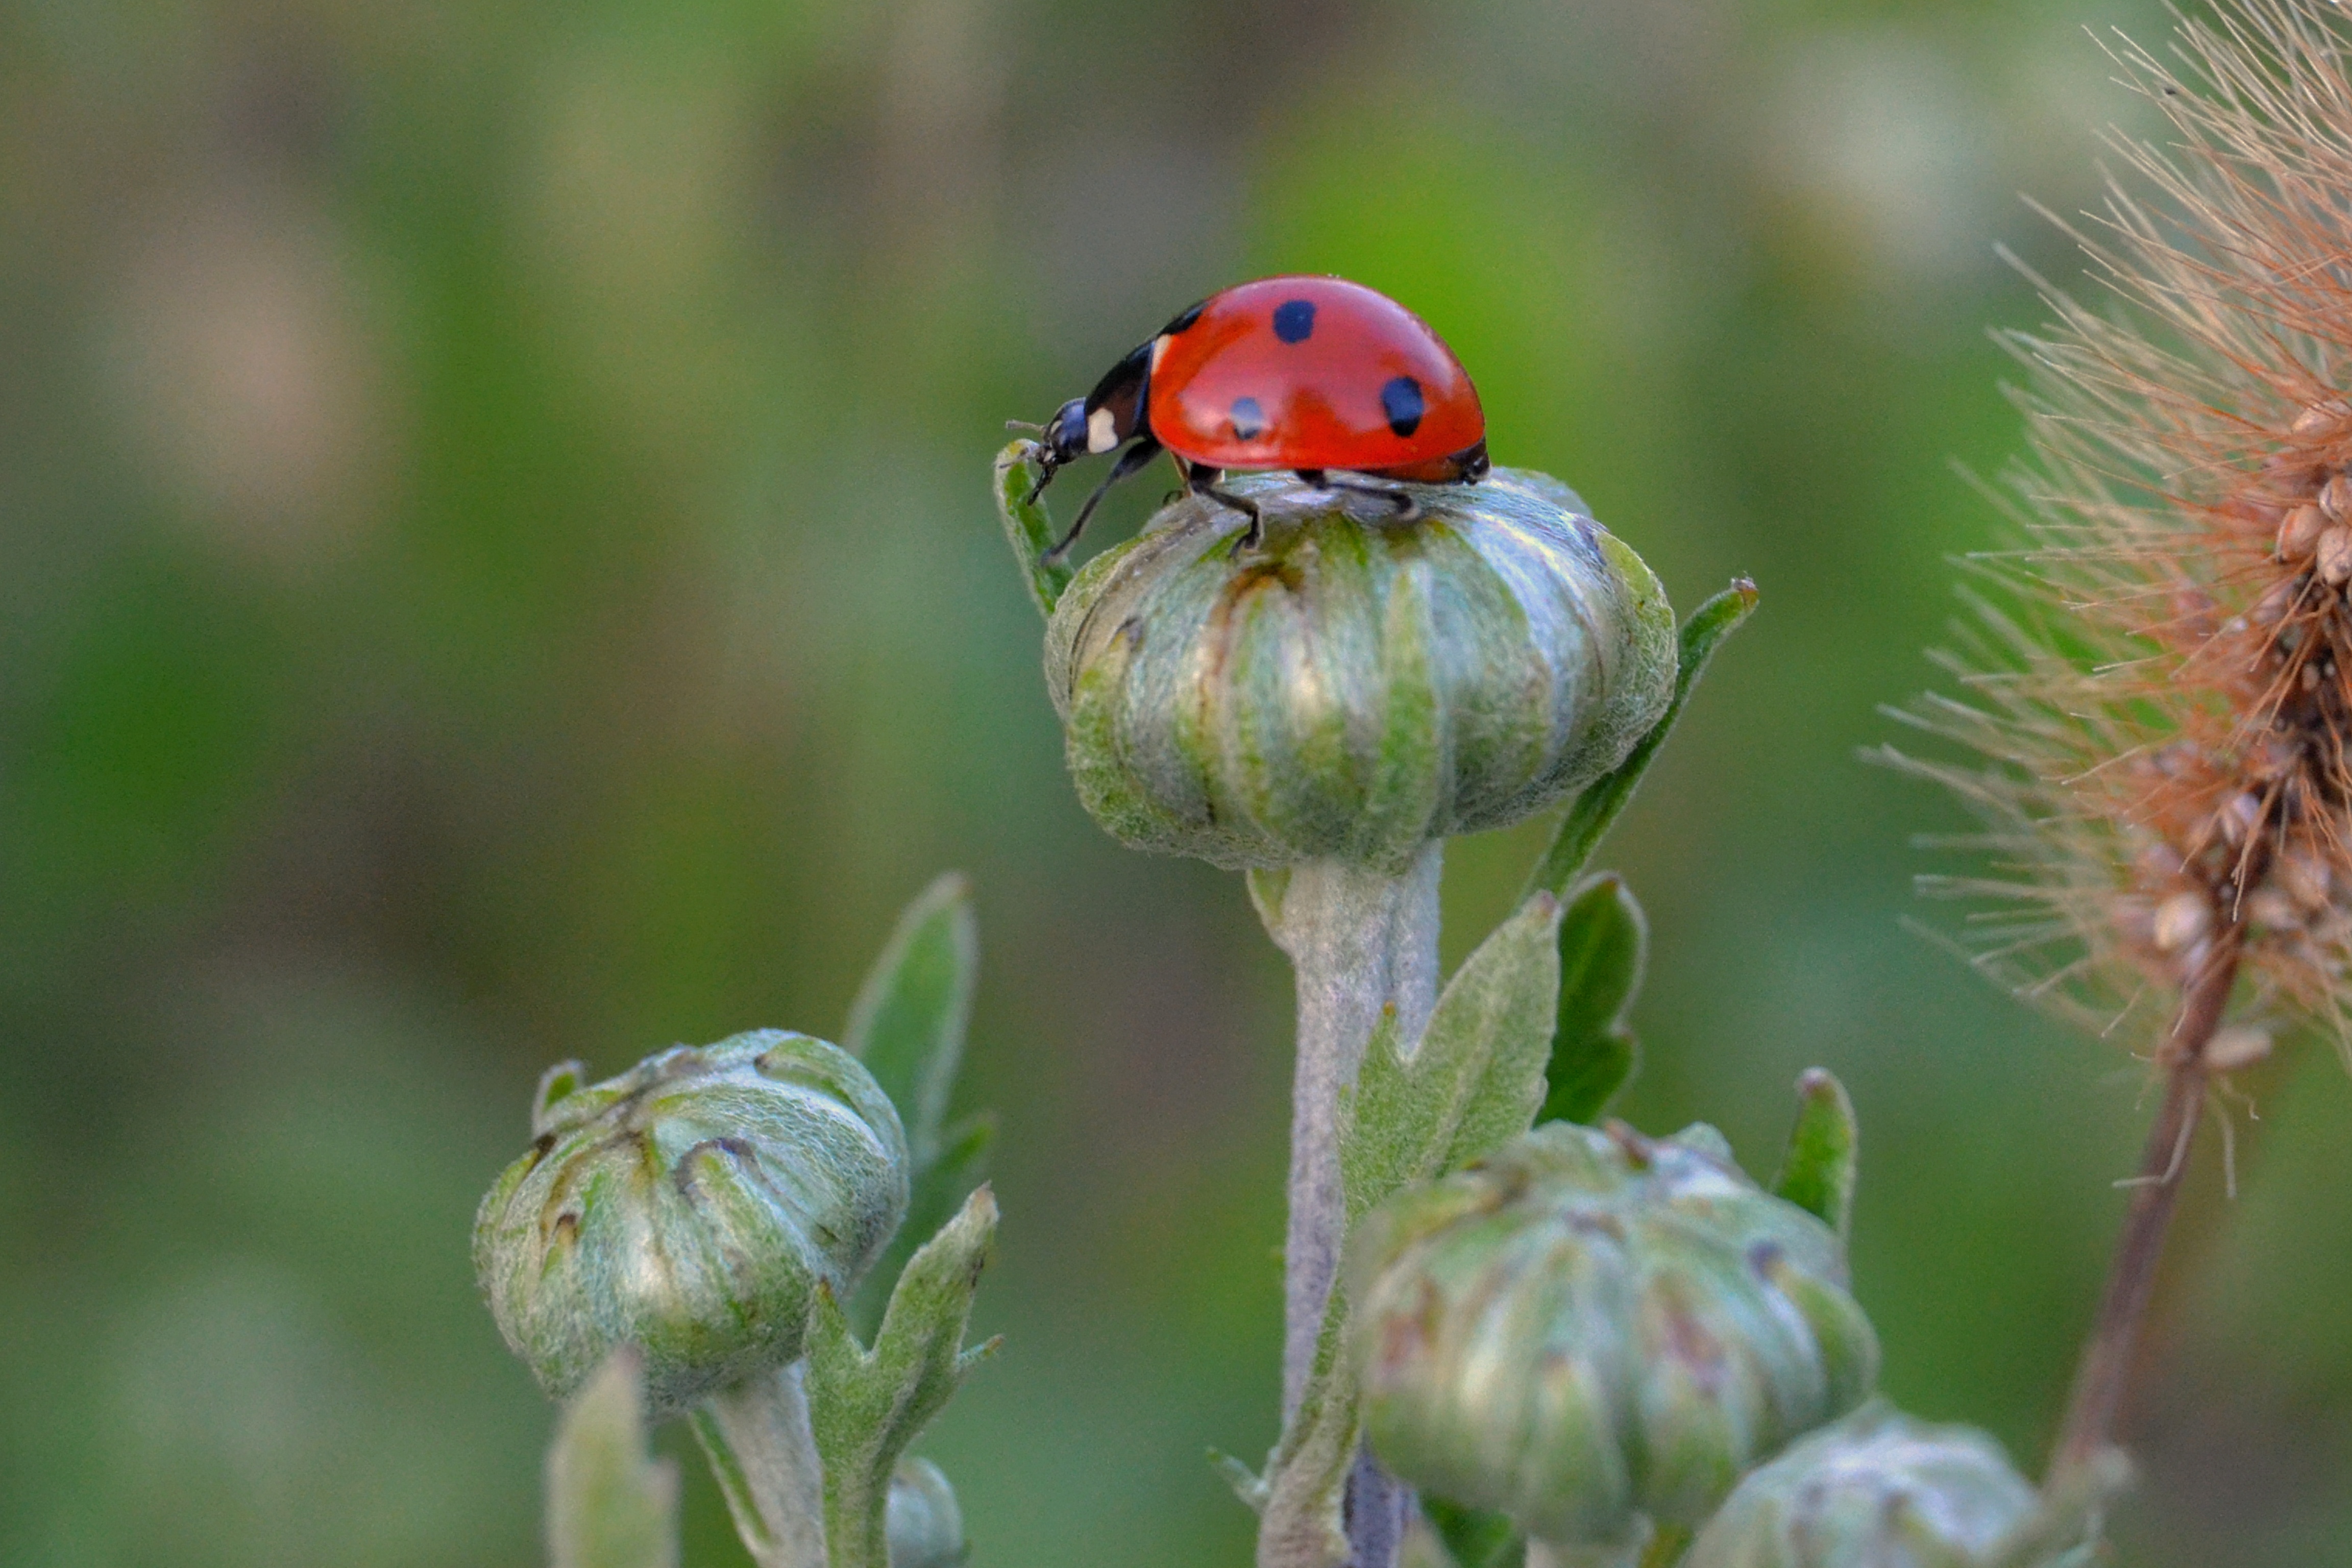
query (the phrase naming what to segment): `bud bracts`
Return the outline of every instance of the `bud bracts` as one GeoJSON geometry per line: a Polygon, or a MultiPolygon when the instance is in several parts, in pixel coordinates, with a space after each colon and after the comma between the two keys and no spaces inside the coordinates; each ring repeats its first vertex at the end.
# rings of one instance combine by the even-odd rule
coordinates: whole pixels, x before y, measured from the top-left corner
{"type": "Polygon", "coordinates": [[[1849,1418],[1809,1436],[1743,1479],[1693,1545],[1684,1568],[2007,1568],[2021,1535],[2037,1525],[2041,1500],[1990,1436],[1968,1427],[1927,1426],[1875,1401],[1849,1418]]]}
{"type": "Polygon", "coordinates": [[[643,1351],[648,1403],[656,1415],[673,1413],[758,1371],[797,1359],[819,1282],[845,1297],[903,1219],[908,1194],[906,1140],[892,1103],[856,1058],[814,1037],[772,1030],[744,1034],[706,1047],[673,1047],[609,1081],[581,1088],[578,1064],[562,1064],[543,1078],[533,1118],[534,1149],[506,1170],[480,1206],[473,1239],[477,1276],[507,1342],[553,1397],[566,1395],[619,1344],[643,1351]]]}
{"type": "Polygon", "coordinates": [[[922,1458],[902,1460],[893,1473],[887,1494],[886,1522],[889,1568],[960,1568],[969,1556],[960,1506],[949,1479],[936,1465],[922,1458]]]}
{"type": "Polygon", "coordinates": [[[1045,665],[1051,695],[1066,725],[1070,767],[1084,804],[1108,831],[1135,847],[1196,856],[1223,866],[1273,866],[1335,858],[1396,874],[1428,840],[1510,824],[1551,805],[1618,763],[1666,708],[1676,669],[1674,617],[1659,584],[1636,554],[1585,515],[1570,491],[1542,476],[1500,470],[1480,485],[1414,487],[1421,515],[1410,521],[1359,521],[1365,499],[1311,489],[1287,476],[1243,476],[1230,481],[1266,510],[1264,548],[1234,554],[1239,515],[1196,496],[1166,506],[1139,537],[1093,560],[1057,601],[1047,633],[1045,665]]]}
{"type": "Polygon", "coordinates": [[[1699,1126],[1664,1141],[1554,1121],[1519,1138],[1486,1163],[1396,1197],[1367,1217],[1349,1254],[1353,1345],[1361,1373],[1366,1434],[1381,1461],[1403,1479],[1454,1502],[1508,1513],[1533,1536],[1562,1545],[1612,1545],[1638,1536],[1638,1515],[1687,1526],[1703,1521],[1745,1470],[1862,1402],[1874,1383],[1878,1347],[1868,1321],[1846,1293],[1843,1252],[1836,1235],[1808,1213],[1762,1192],[1734,1165],[1719,1134],[1699,1126]]]}

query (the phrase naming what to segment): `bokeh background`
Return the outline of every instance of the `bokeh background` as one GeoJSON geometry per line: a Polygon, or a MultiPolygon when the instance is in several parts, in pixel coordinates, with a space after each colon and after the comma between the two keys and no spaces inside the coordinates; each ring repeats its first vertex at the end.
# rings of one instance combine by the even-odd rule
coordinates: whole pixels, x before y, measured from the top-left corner
{"type": "MultiPolygon", "coordinates": [[[[1998,472],[2020,442],[1989,328],[2043,318],[1997,242],[2063,284],[2076,262],[2019,192],[2071,213],[2094,198],[2097,128],[2146,121],[2084,27],[2165,33],[2157,0],[0,0],[0,1561],[15,1566],[532,1563],[546,1408],[477,1303],[465,1249],[474,1201],[523,1141],[531,1079],[561,1055],[615,1071],[650,1048],[772,1023],[832,1034],[897,909],[943,867],[975,878],[987,952],[965,1103],[1002,1110],[1003,1245],[981,1316],[1007,1343],[927,1442],[961,1487],[981,1568],[1244,1563],[1250,1524],[1202,1452],[1262,1453],[1275,1431],[1288,978],[1232,875],[1118,849],[1075,805],[1036,667],[1040,630],[990,514],[987,467],[1007,416],[1041,417],[1179,307],[1221,284],[1278,269],[1339,270],[1400,296],[1449,337],[1483,387],[1497,460],[1558,472],[1652,561],[1685,607],[1743,571],[1765,595],[1602,858],[1629,872],[1654,922],[1637,1123],[1718,1122],[1753,1165],[1774,1162],[1799,1068],[1823,1062],[1852,1085],[1867,1138],[1854,1265],[1902,1403],[1989,1426],[2037,1465],[2093,1302],[2147,1107],[2126,1055],[2029,1016],[1901,924],[1948,803],[1861,763],[1954,606],[1948,554],[1992,543],[1999,519],[1954,469],[1998,472]]],[[[2330,1050],[2305,1041],[2249,1079],[2231,1203],[2208,1149],[2167,1275],[2132,1429],[2147,1477],[2121,1525],[2130,1563],[2352,1565],[2352,1089],[2330,1050]]],[[[1447,882],[1449,961],[1504,914],[1541,825],[1454,847],[1447,882]]],[[[711,1487],[688,1458],[689,1563],[742,1563],[711,1487]]],[[[1097,526],[1117,537],[1163,487],[1144,479],[1097,526]]]]}

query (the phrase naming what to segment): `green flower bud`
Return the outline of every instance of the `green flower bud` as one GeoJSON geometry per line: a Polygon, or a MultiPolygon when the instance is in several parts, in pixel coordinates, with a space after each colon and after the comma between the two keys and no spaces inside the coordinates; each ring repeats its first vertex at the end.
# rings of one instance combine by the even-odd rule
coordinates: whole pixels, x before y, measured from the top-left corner
{"type": "Polygon", "coordinates": [[[618,1345],[642,1351],[650,1408],[671,1415],[761,1370],[797,1360],[820,1282],[845,1300],[901,1222],[908,1201],[908,1151],[897,1111],[865,1068],[838,1047],[803,1035],[765,1029],[702,1047],[677,1047],[649,1058],[622,1076],[583,1088],[579,1063],[562,1063],[543,1077],[532,1119],[534,1148],[504,1172],[478,1211],[473,1247],[477,1276],[505,1339],[552,1397],[566,1397],[618,1345]]]}
{"type": "Polygon", "coordinates": [[[1345,494],[1310,489],[1286,474],[1233,479],[1267,511],[1264,548],[1235,555],[1231,544],[1244,520],[1217,503],[1190,495],[1165,507],[1139,537],[1091,561],[1054,605],[1045,657],[1050,693],[1066,725],[1069,764],[1084,804],[1108,831],[1135,847],[1196,856],[1230,868],[1337,859],[1399,874],[1428,840],[1512,824],[1555,803],[1616,765],[1666,710],[1677,668],[1674,618],[1661,586],[1639,557],[1588,517],[1570,490],[1542,475],[1499,469],[1479,485],[1415,487],[1421,516],[1409,523],[1358,521],[1345,494]]]}
{"type": "Polygon", "coordinates": [[[1719,1134],[1702,1126],[1655,1142],[1614,1125],[1606,1131],[1555,1121],[1521,1137],[1479,1165],[1397,1195],[1367,1217],[1349,1251],[1353,1353],[1360,1369],[1366,1431],[1377,1457],[1400,1478],[1455,1503],[1507,1513],[1535,1537],[1565,1546],[1619,1545],[1640,1538],[1649,1520],[1691,1527],[1704,1521],[1747,1469],[1864,1399],[1874,1381],[1878,1348],[1870,1324],[1845,1292],[1843,1247],[1835,1233],[1807,1212],[1762,1192],[1736,1167],[1719,1134]]]}
{"type": "Polygon", "coordinates": [[[910,1458],[900,1463],[893,1473],[885,1510],[889,1568],[958,1568],[968,1557],[961,1510],[951,1486],[940,1468],[925,1458],[910,1458]]]}
{"type": "Polygon", "coordinates": [[[2041,1499],[1990,1437],[1969,1427],[1927,1426],[1875,1401],[1843,1422],[1811,1436],[1743,1479],[1693,1545],[1684,1568],[1979,1568],[2011,1563],[2013,1547],[2040,1522],[2041,1499]]]}

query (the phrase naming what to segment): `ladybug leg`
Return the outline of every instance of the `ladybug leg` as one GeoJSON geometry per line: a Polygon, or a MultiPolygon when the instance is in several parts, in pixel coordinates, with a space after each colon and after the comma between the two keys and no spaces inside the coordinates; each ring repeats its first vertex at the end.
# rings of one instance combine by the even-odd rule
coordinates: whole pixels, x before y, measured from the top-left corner
{"type": "Polygon", "coordinates": [[[1217,488],[1215,483],[1222,470],[1193,464],[1187,472],[1188,487],[1193,493],[1208,498],[1231,510],[1240,512],[1249,519],[1249,527],[1236,540],[1229,554],[1237,555],[1244,550],[1255,550],[1263,540],[1263,518],[1261,510],[1254,500],[1217,488]]]}
{"type": "Polygon", "coordinates": [[[1066,534],[1039,558],[1042,565],[1059,564],[1076,542],[1097,506],[1114,485],[1141,469],[1161,450],[1158,441],[1144,436],[1126,449],[1100,485],[1089,495],[1066,534]]]}
{"type": "Polygon", "coordinates": [[[1418,520],[1421,515],[1421,507],[1416,498],[1407,491],[1381,485],[1371,485],[1343,480],[1324,480],[1321,488],[1380,498],[1388,502],[1391,510],[1387,521],[1401,523],[1418,520]]]}

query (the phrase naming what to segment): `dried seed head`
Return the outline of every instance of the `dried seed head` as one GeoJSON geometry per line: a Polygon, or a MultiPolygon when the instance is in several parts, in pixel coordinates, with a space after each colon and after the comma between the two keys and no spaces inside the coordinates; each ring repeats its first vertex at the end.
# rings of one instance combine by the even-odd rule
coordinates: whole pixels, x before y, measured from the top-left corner
{"type": "Polygon", "coordinates": [[[2339,586],[2352,576],[2352,529],[2339,525],[2330,527],[2319,538],[2315,556],[2320,577],[2331,586],[2339,586]]]}
{"type": "Polygon", "coordinates": [[[2299,561],[2308,558],[2315,548],[2330,520],[2318,505],[2305,503],[2291,510],[2282,523],[2277,537],[2277,554],[2282,560],[2299,561]]]}
{"type": "Polygon", "coordinates": [[[2352,414],[2352,406],[2339,400],[2327,400],[2305,408],[2295,418],[2291,427],[2291,434],[2298,437],[2311,439],[2332,435],[2352,414]]]}
{"type": "Polygon", "coordinates": [[[2205,1064],[2211,1071],[2227,1072],[2249,1067],[2267,1058],[2271,1052],[2272,1041],[2269,1031],[2259,1026],[2235,1026],[2219,1032],[2202,1055],[2205,1064]]]}
{"type": "Polygon", "coordinates": [[[2158,55],[2123,44],[2117,60],[2172,126],[2164,146],[2118,142],[2132,173],[2109,187],[2106,213],[2079,237],[2120,310],[2053,295],[2053,327],[2011,340],[2035,376],[2027,408],[2033,461],[2021,477],[2027,548],[1981,563],[1994,587],[1948,666],[1969,685],[1970,701],[1928,700],[1915,718],[1980,754],[1969,766],[1901,761],[1959,791],[1985,817],[2000,875],[1939,880],[1939,891],[2006,900],[2016,913],[1980,921],[1980,965],[2025,994],[2144,1045],[2193,983],[2240,978],[2242,1008],[2312,1018],[2347,1040],[2345,993],[2352,950],[2352,409],[2343,381],[2352,362],[2352,279],[2343,268],[2343,214],[2352,203],[2352,22],[2336,9],[2287,0],[2218,0],[2216,21],[2182,23],[2178,74],[2158,55]],[[2138,1028],[2115,1027],[2137,1001],[2138,1028]]]}
{"type": "Polygon", "coordinates": [[[2352,479],[2339,472],[2329,479],[2320,490],[2318,505],[2331,522],[2344,522],[2352,513],[2352,479]]]}

